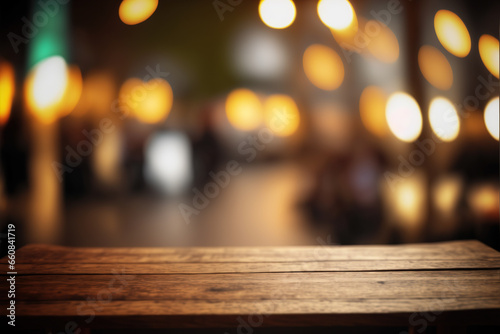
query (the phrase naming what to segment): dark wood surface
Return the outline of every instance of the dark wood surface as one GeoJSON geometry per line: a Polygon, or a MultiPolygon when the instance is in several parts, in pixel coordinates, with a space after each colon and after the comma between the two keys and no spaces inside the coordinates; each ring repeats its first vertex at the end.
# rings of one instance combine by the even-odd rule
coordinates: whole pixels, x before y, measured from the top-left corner
{"type": "MultiPolygon", "coordinates": [[[[426,316],[430,325],[500,325],[500,253],[477,241],[459,241],[443,243],[388,246],[328,246],[229,248],[71,248],[43,245],[30,245],[18,250],[16,257],[16,321],[19,326],[37,328],[63,325],[73,321],[80,327],[96,328],[165,327],[235,327],[239,325],[238,316],[261,326],[325,326],[348,325],[409,326],[419,317],[426,316]]],[[[0,283],[1,291],[8,291],[5,276],[0,283]]],[[[6,258],[2,258],[2,276],[7,272],[6,258]]],[[[0,293],[2,305],[7,302],[7,293],[0,293]]]]}

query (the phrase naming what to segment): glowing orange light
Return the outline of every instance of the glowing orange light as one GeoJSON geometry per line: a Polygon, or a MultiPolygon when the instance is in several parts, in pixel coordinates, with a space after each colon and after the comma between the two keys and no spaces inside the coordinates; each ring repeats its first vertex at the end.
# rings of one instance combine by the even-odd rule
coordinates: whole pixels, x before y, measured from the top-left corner
{"type": "Polygon", "coordinates": [[[500,60],[499,51],[499,40],[492,36],[487,34],[480,36],[478,47],[479,49],[480,56],[484,64],[489,71],[499,79],[499,64],[500,60]]]}
{"type": "Polygon", "coordinates": [[[442,213],[448,215],[452,214],[457,204],[461,194],[463,188],[463,184],[461,179],[455,176],[449,176],[444,178],[439,179],[435,184],[432,191],[433,201],[437,209],[442,213]]]}
{"type": "Polygon", "coordinates": [[[381,22],[374,20],[370,20],[363,25],[364,32],[367,37],[366,46],[369,53],[377,59],[386,63],[393,63],[399,58],[399,44],[394,32],[381,22]]]}
{"type": "Polygon", "coordinates": [[[0,125],[5,125],[10,115],[12,103],[13,98],[15,90],[15,79],[14,70],[12,66],[8,63],[4,62],[0,62],[0,125]]]}
{"type": "Polygon", "coordinates": [[[160,78],[151,79],[148,83],[136,78],[130,78],[122,86],[120,90],[120,100],[122,104],[122,108],[127,112],[131,111],[136,118],[141,122],[151,124],[163,121],[168,115],[171,109],[173,102],[173,93],[171,87],[168,82],[160,78]]]}
{"type": "Polygon", "coordinates": [[[63,117],[71,113],[75,108],[81,96],[82,92],[82,77],[80,69],[76,66],[70,66],[68,70],[68,83],[62,100],[61,107],[59,114],[60,117],[63,117]]]}
{"type": "Polygon", "coordinates": [[[324,90],[335,90],[342,84],[344,77],[344,65],[339,55],[333,50],[325,46],[317,44],[315,44],[308,47],[304,53],[303,58],[303,64],[305,73],[308,79],[317,87],[324,90]]]}
{"type": "Polygon", "coordinates": [[[439,10],[434,17],[434,25],[436,34],[440,42],[447,51],[456,56],[463,58],[469,54],[471,47],[471,40],[467,28],[461,19],[453,12],[446,10],[439,10]]]}
{"type": "Polygon", "coordinates": [[[126,24],[130,25],[134,25],[142,22],[146,20],[154,13],[157,8],[158,4],[158,0],[123,0],[119,8],[119,16],[122,21],[126,24]]]}
{"type": "Polygon", "coordinates": [[[489,217],[498,219],[499,211],[498,213],[499,203],[499,191],[498,187],[492,185],[486,184],[475,186],[471,189],[467,197],[467,200],[472,209],[477,215],[485,217],[489,217]]]}
{"type": "Polygon", "coordinates": [[[418,55],[418,61],[421,72],[428,82],[438,89],[447,90],[451,88],[453,81],[453,72],[450,64],[444,55],[437,49],[429,45],[425,45],[420,48],[418,55]]]}
{"type": "Polygon", "coordinates": [[[282,29],[290,26],[293,22],[295,18],[296,13],[296,9],[293,1],[289,0],[261,0],[259,7],[259,14],[263,22],[268,26],[275,29],[282,29]]]}
{"type": "Polygon", "coordinates": [[[115,83],[112,76],[108,73],[104,72],[97,72],[86,75],[83,85],[81,97],[73,113],[74,116],[80,116],[88,112],[94,113],[98,115],[102,115],[108,112],[116,95],[116,91],[115,83]]]}
{"type": "Polygon", "coordinates": [[[249,89],[235,89],[227,97],[225,106],[226,114],[230,123],[236,128],[240,130],[247,131],[253,130],[261,124],[263,119],[263,111],[261,103],[257,95],[249,89]]]}
{"type": "Polygon", "coordinates": [[[369,86],[364,89],[360,97],[359,107],[361,119],[365,127],[374,134],[380,137],[384,137],[388,133],[388,129],[385,116],[385,111],[387,100],[387,96],[381,88],[374,86],[369,86]]]}
{"type": "Polygon", "coordinates": [[[268,128],[270,128],[276,135],[284,137],[289,136],[296,132],[300,123],[300,115],[295,101],[290,97],[286,95],[280,95],[272,95],[267,98],[264,104],[265,118],[265,122],[268,128]]]}

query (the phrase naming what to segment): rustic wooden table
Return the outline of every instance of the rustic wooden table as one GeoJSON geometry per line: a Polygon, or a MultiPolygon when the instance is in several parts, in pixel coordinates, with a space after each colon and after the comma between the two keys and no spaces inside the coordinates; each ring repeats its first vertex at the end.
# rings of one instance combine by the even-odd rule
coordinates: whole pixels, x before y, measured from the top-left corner
{"type": "MultiPolygon", "coordinates": [[[[445,332],[449,326],[484,325],[500,326],[500,253],[477,241],[459,241],[442,243],[387,246],[333,246],[222,248],[72,248],[43,245],[29,245],[18,250],[16,256],[16,328],[73,328],[180,328],[237,327],[243,321],[249,326],[408,326],[410,333],[428,326],[436,326],[445,332]]],[[[0,283],[2,304],[8,303],[6,277],[0,283]]],[[[8,270],[5,258],[1,258],[3,277],[8,270]]]]}

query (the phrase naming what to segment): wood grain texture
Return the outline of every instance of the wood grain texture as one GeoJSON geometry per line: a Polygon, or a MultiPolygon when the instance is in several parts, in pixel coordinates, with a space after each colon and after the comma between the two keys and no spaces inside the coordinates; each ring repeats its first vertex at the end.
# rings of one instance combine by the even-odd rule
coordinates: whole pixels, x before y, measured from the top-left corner
{"type": "MultiPolygon", "coordinates": [[[[477,324],[500,325],[500,253],[475,240],[443,243],[388,246],[338,246],[235,248],[74,248],[56,246],[30,245],[17,251],[16,307],[19,324],[24,327],[54,325],[74,321],[83,326],[95,328],[153,327],[158,328],[183,327],[238,327],[238,318],[251,319],[261,326],[314,326],[355,325],[408,326],[414,317],[429,311],[435,318],[431,325],[450,325],[477,324]]],[[[6,291],[7,284],[5,277],[0,282],[0,291],[6,291]]],[[[3,305],[7,300],[6,293],[1,293],[0,300],[3,305]]],[[[0,262],[6,268],[4,257],[0,262]]]]}
{"type": "MultiPolygon", "coordinates": [[[[192,248],[73,248],[49,245],[29,245],[18,250],[16,257],[17,264],[34,263],[75,263],[79,264],[88,263],[164,263],[179,262],[183,263],[222,262],[246,263],[251,262],[310,262],[342,260],[347,261],[371,261],[373,265],[375,260],[403,260],[407,261],[434,260],[449,260],[453,261],[470,260],[500,260],[500,254],[494,250],[477,241],[472,240],[426,244],[388,245],[358,246],[326,246],[276,247],[220,247],[192,248]]],[[[7,259],[3,257],[0,263],[6,263],[7,259]]]]}
{"type": "MultiPolygon", "coordinates": [[[[491,270],[475,271],[431,271],[371,272],[302,273],[211,274],[183,275],[37,275],[22,276],[16,284],[17,300],[84,300],[89,296],[97,296],[102,293],[104,299],[110,296],[114,300],[244,300],[284,299],[289,300],[301,299],[320,300],[324,298],[350,298],[354,299],[371,298],[413,299],[424,298],[470,298],[474,297],[487,298],[493,295],[499,296],[496,306],[500,307],[500,270],[491,270]]],[[[1,282],[2,289],[7,289],[7,282],[1,282]]],[[[7,300],[7,295],[0,295],[0,300],[7,300]]]]}
{"type": "Polygon", "coordinates": [[[500,260],[488,259],[486,260],[464,260],[460,261],[442,260],[355,260],[352,261],[346,260],[329,261],[267,262],[244,263],[240,262],[184,263],[118,263],[111,266],[107,263],[88,263],[80,264],[58,263],[20,264],[16,266],[18,271],[25,274],[112,274],[112,270],[117,270],[122,273],[133,274],[193,274],[226,273],[267,273],[306,272],[331,272],[354,271],[396,271],[419,270],[441,270],[464,269],[500,269],[500,260]]]}

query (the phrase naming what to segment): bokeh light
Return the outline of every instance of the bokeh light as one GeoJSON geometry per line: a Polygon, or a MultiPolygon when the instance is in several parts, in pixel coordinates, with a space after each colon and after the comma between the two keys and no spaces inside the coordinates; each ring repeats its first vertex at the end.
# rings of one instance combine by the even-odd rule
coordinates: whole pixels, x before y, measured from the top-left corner
{"type": "Polygon", "coordinates": [[[460,121],[456,110],[452,103],[448,99],[441,97],[436,97],[431,101],[429,109],[429,119],[432,130],[441,140],[448,142],[453,141],[458,136],[460,129],[460,121]]]}
{"type": "Polygon", "coordinates": [[[61,107],[59,112],[59,116],[63,117],[71,113],[75,108],[78,103],[82,93],[83,82],[81,71],[77,66],[73,65],[68,68],[68,84],[62,100],[61,107]]]}
{"type": "Polygon", "coordinates": [[[242,88],[243,89],[236,89],[229,94],[226,100],[225,108],[227,117],[230,123],[237,129],[244,131],[249,131],[254,129],[262,123],[263,117],[262,113],[263,113],[261,102],[256,94],[250,90],[242,88]]]}
{"type": "Polygon", "coordinates": [[[498,141],[499,139],[499,97],[491,99],[488,103],[485,108],[484,115],[484,121],[487,129],[491,136],[498,141]]]}
{"type": "Polygon", "coordinates": [[[31,70],[26,79],[25,86],[25,99],[27,107],[38,119],[44,123],[50,123],[54,121],[60,116],[61,110],[61,104],[65,94],[69,79],[67,64],[63,58],[59,56],[54,56],[41,61],[31,70]]]}
{"type": "Polygon", "coordinates": [[[350,2],[346,0],[320,0],[317,7],[317,11],[320,18],[323,23],[330,28],[336,30],[341,30],[349,27],[352,23],[356,15],[352,6],[350,2]]]}
{"type": "Polygon", "coordinates": [[[122,108],[126,108],[125,112],[131,111],[136,118],[141,122],[150,124],[162,122],[168,115],[172,107],[173,101],[173,93],[171,87],[168,82],[160,78],[156,78],[146,82],[136,78],[130,78],[122,86],[120,90],[120,100],[122,103],[122,108]]]}
{"type": "Polygon", "coordinates": [[[93,72],[87,74],[83,82],[83,85],[81,97],[73,113],[76,116],[81,116],[89,112],[91,112],[99,116],[103,115],[109,111],[113,100],[116,96],[116,89],[115,82],[110,73],[104,72],[93,72]]]}
{"type": "Polygon", "coordinates": [[[461,19],[453,12],[446,10],[439,10],[434,17],[434,26],[436,34],[440,42],[447,51],[456,56],[463,58],[469,54],[471,47],[471,39],[467,28],[461,19]]]}
{"type": "Polygon", "coordinates": [[[451,88],[453,81],[453,73],[451,65],[443,54],[437,49],[429,45],[425,45],[420,48],[418,55],[418,61],[420,69],[423,75],[428,82],[435,87],[442,90],[447,90],[451,88]]]}
{"type": "Polygon", "coordinates": [[[295,18],[296,14],[296,9],[293,1],[289,0],[262,0],[259,5],[259,14],[263,22],[268,26],[275,29],[282,29],[290,26],[293,22],[295,18]]]}
{"type": "Polygon", "coordinates": [[[296,132],[300,123],[300,116],[297,105],[291,97],[286,95],[276,94],[268,97],[265,101],[264,106],[265,120],[266,126],[272,130],[277,135],[283,137],[290,136],[296,132]]]}
{"type": "Polygon", "coordinates": [[[425,203],[427,196],[425,176],[418,172],[415,173],[415,174],[402,180],[402,181],[395,184],[391,195],[393,202],[395,216],[400,227],[406,230],[414,232],[419,229],[426,216],[426,207],[425,203]]]}
{"type": "Polygon", "coordinates": [[[499,79],[499,64],[500,60],[499,51],[499,40],[492,36],[487,34],[485,34],[480,37],[478,45],[479,49],[480,56],[484,64],[489,71],[495,76],[499,79]]]}
{"type": "Polygon", "coordinates": [[[385,116],[385,111],[387,100],[387,95],[382,89],[376,86],[367,86],[361,94],[359,104],[360,116],[364,126],[372,133],[380,137],[386,136],[388,132],[388,128],[385,116]]]}
{"type": "Polygon", "coordinates": [[[191,183],[193,176],[193,169],[191,155],[191,148],[189,140],[185,134],[176,132],[155,133],[149,140],[146,146],[145,163],[145,177],[149,184],[168,194],[177,195],[185,191],[191,183]]]}
{"type": "Polygon", "coordinates": [[[12,102],[15,91],[15,76],[13,67],[9,63],[0,61],[0,126],[6,124],[9,118],[11,112],[12,102]]]}
{"type": "Polygon", "coordinates": [[[386,108],[386,117],[388,125],[392,133],[399,139],[405,142],[411,142],[417,139],[421,132],[422,128],[422,117],[419,105],[415,99],[408,94],[402,92],[398,92],[391,95],[388,100],[386,108]]]}
{"type": "Polygon", "coordinates": [[[363,29],[362,29],[369,39],[367,42],[367,50],[372,56],[381,61],[387,63],[394,63],[399,57],[399,43],[395,34],[384,24],[375,20],[371,20],[363,24],[363,29]]]}
{"type": "Polygon", "coordinates": [[[138,24],[146,20],[154,13],[157,8],[158,4],[158,0],[123,0],[119,8],[119,16],[122,21],[123,22],[128,25],[133,25],[138,24]]]}
{"type": "Polygon", "coordinates": [[[455,176],[449,176],[438,179],[434,185],[432,191],[433,201],[436,208],[440,213],[448,216],[453,213],[457,205],[463,190],[463,181],[459,177],[455,176]]]}
{"type": "Polygon", "coordinates": [[[279,34],[270,34],[268,29],[263,28],[259,29],[251,29],[249,28],[236,35],[232,55],[233,64],[236,70],[241,77],[246,79],[269,80],[278,80],[284,76],[290,68],[291,64],[291,53],[287,49],[287,45],[279,34]]]}
{"type": "Polygon", "coordinates": [[[467,195],[467,201],[469,205],[472,209],[475,214],[481,218],[487,218],[494,219],[498,221],[499,209],[499,191],[498,187],[490,184],[478,184],[470,189],[469,193],[467,195]]]}
{"type": "Polygon", "coordinates": [[[327,90],[333,90],[338,88],[342,84],[344,77],[344,65],[339,55],[333,50],[325,46],[319,44],[315,44],[308,47],[304,53],[303,58],[303,64],[305,73],[310,82],[320,89],[327,90]]]}

